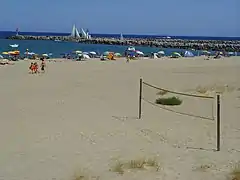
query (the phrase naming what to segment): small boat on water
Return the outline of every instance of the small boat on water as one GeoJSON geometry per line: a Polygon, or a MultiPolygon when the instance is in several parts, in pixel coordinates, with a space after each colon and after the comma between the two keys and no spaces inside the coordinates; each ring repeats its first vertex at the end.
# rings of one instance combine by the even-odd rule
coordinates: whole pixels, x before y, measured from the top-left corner
{"type": "Polygon", "coordinates": [[[53,40],[56,42],[61,42],[61,40],[57,39],[53,40]]]}
{"type": "Polygon", "coordinates": [[[9,46],[13,48],[16,48],[20,46],[17,44],[10,44],[9,46]]]}

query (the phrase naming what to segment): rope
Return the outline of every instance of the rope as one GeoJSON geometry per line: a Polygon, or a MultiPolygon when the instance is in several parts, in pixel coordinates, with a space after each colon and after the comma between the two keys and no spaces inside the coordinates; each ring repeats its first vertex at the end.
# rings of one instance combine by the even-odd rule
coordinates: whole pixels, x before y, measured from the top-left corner
{"type": "Polygon", "coordinates": [[[147,83],[145,82],[141,82],[144,84],[153,88],[164,91],[171,93],[174,93],[175,94],[187,96],[199,98],[211,99],[215,99],[214,98],[213,96],[208,96],[196,95],[190,94],[179,92],[177,92],[161,88],[155,86],[147,83]]]}
{"type": "Polygon", "coordinates": [[[214,121],[216,119],[213,117],[210,118],[210,117],[201,116],[187,113],[176,111],[173,110],[165,107],[162,107],[147,100],[143,98],[144,101],[152,105],[160,108],[161,109],[171,112],[182,115],[193,117],[202,119],[214,121]]]}

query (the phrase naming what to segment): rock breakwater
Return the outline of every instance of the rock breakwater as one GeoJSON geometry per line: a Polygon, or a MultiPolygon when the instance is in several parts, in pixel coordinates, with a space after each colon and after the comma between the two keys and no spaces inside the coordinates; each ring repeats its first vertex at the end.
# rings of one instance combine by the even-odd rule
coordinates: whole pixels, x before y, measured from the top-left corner
{"type": "Polygon", "coordinates": [[[150,39],[130,38],[122,40],[114,38],[94,38],[94,37],[90,39],[79,38],[75,38],[68,36],[12,36],[7,38],[7,39],[28,40],[43,40],[64,41],[69,41],[88,44],[96,44],[117,45],[139,46],[145,46],[163,48],[189,49],[200,50],[219,51],[236,52],[240,52],[240,41],[232,41],[210,40],[193,40],[171,39],[150,39]]]}

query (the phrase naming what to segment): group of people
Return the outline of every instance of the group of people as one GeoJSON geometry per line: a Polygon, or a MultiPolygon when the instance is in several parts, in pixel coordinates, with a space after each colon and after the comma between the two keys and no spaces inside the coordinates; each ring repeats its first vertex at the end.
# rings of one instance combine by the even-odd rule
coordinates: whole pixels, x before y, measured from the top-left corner
{"type": "MultiPolygon", "coordinates": [[[[39,70],[39,66],[37,62],[31,62],[30,66],[29,67],[30,73],[35,74],[39,73],[40,71],[39,70]]],[[[45,62],[44,58],[39,59],[41,60],[40,66],[42,74],[43,72],[44,74],[46,66],[46,62],[45,62]]]]}

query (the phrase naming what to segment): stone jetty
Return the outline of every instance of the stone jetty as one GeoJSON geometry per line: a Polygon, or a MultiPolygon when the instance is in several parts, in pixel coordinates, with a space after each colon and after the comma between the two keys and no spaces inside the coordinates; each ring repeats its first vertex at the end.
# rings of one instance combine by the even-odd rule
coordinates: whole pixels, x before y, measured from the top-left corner
{"type": "Polygon", "coordinates": [[[163,48],[189,49],[200,50],[219,51],[236,52],[240,52],[240,41],[234,41],[212,40],[193,40],[171,39],[151,39],[129,38],[124,38],[124,40],[122,40],[114,38],[97,38],[93,37],[90,39],[79,38],[75,38],[68,36],[23,36],[20,35],[16,36],[12,36],[7,38],[7,39],[28,40],[52,40],[69,41],[88,44],[97,44],[118,45],[139,46],[145,46],[163,48]]]}

